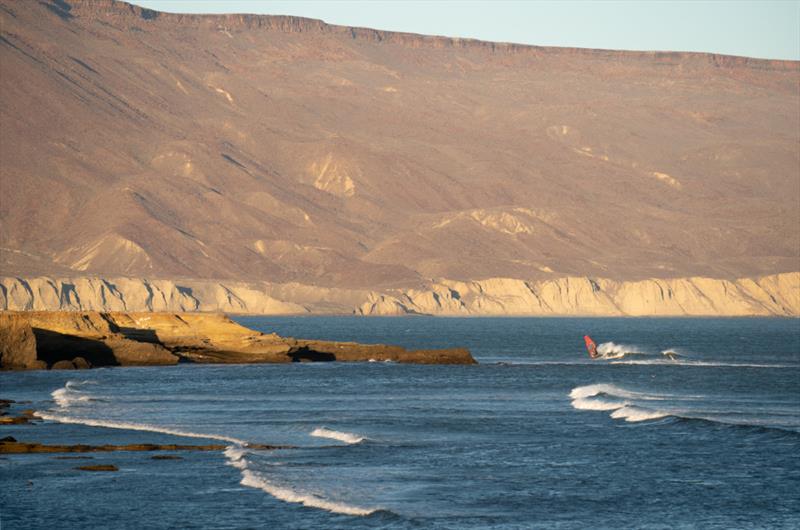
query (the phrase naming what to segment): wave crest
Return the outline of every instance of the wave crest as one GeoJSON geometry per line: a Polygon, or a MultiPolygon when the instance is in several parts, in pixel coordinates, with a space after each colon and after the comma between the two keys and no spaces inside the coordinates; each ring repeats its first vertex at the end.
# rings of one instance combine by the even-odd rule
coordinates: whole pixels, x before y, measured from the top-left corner
{"type": "Polygon", "coordinates": [[[662,401],[668,397],[665,395],[649,394],[627,390],[612,384],[594,384],[572,388],[570,393],[571,403],[574,409],[583,410],[612,411],[610,417],[617,419],[623,419],[629,422],[638,422],[662,418],[671,415],[671,413],[642,406],[640,402],[662,401]]]}
{"type": "Polygon", "coordinates": [[[637,346],[631,345],[617,344],[613,342],[606,342],[597,346],[597,351],[601,358],[610,359],[620,359],[630,355],[639,355],[648,353],[637,346]]]}
{"type": "Polygon", "coordinates": [[[105,420],[74,417],[40,411],[36,411],[35,415],[44,420],[55,421],[60,423],[88,425],[89,426],[128,430],[152,432],[184,437],[208,439],[224,441],[244,445],[245,441],[232,437],[223,435],[199,433],[169,428],[146,424],[109,420],[105,420]]]}
{"type": "Polygon", "coordinates": [[[265,492],[274,497],[285,502],[302,504],[302,505],[326,510],[335,513],[358,516],[367,516],[381,510],[377,508],[366,508],[350,505],[340,502],[330,501],[312,494],[286,487],[279,486],[271,483],[259,475],[246,469],[242,471],[242,479],[240,483],[245,486],[260,489],[265,492]]]}
{"type": "Polygon", "coordinates": [[[357,444],[365,440],[367,438],[354,433],[342,432],[328,429],[324,427],[320,427],[313,430],[310,434],[311,436],[336,440],[344,442],[348,444],[357,444]]]}
{"type": "Polygon", "coordinates": [[[88,402],[93,400],[92,396],[85,393],[77,388],[94,382],[88,380],[78,381],[68,380],[64,387],[55,390],[51,392],[51,396],[60,409],[67,409],[77,404],[88,402]]]}

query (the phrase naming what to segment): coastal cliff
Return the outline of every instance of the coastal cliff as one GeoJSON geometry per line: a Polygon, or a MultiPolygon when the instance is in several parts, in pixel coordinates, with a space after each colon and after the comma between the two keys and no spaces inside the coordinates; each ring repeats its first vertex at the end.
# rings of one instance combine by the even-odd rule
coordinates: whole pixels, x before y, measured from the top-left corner
{"type": "Polygon", "coordinates": [[[0,278],[0,309],[18,311],[57,311],[220,312],[235,314],[351,314],[376,316],[415,314],[459,316],[503,315],[642,316],[800,316],[800,271],[760,277],[731,280],[705,278],[653,279],[626,282],[600,278],[570,277],[536,281],[502,278],[466,282],[447,280],[432,281],[417,288],[393,289],[382,291],[318,287],[296,283],[278,284],[263,282],[220,282],[201,280],[172,281],[129,278],[0,278]]]}
{"type": "Polygon", "coordinates": [[[423,290],[399,291],[387,294],[375,294],[357,309],[359,315],[393,315],[413,313],[448,315],[551,315],[598,316],[800,316],[800,273],[787,273],[752,279],[726,280],[705,278],[653,279],[630,282],[574,277],[532,282],[514,279],[498,278],[472,282],[440,281],[423,290]]]}
{"type": "Polygon", "coordinates": [[[476,364],[468,350],[459,348],[432,350],[408,350],[398,346],[298,339],[263,333],[246,328],[219,314],[179,313],[93,312],[2,312],[0,316],[0,368],[15,370],[38,369],[70,369],[106,366],[143,366],[172,365],[183,362],[225,364],[232,363],[277,363],[333,361],[387,361],[423,364],[476,364]]]}

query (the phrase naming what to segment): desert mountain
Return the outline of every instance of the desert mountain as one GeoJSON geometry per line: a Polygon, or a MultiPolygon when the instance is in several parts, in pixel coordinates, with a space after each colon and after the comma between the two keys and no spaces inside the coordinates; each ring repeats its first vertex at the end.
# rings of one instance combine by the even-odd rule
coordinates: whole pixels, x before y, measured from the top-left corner
{"type": "Polygon", "coordinates": [[[124,277],[256,281],[354,289],[416,288],[437,277],[466,283],[496,277],[541,281],[570,277],[601,277],[618,282],[703,276],[722,279],[755,277],[800,270],[800,63],[692,53],[657,53],[533,47],[333,26],[317,20],[279,16],[166,14],[115,1],[0,1],[0,276],[124,277]]]}

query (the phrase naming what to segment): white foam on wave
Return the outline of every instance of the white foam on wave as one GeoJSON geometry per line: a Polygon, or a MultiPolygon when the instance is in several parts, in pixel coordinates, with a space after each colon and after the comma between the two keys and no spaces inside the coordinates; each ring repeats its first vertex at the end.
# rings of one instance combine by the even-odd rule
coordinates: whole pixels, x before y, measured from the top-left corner
{"type": "Polygon", "coordinates": [[[245,486],[260,489],[276,498],[285,502],[301,504],[305,506],[322,509],[335,513],[358,516],[367,516],[379,510],[376,508],[366,508],[350,505],[340,502],[330,501],[310,493],[303,492],[292,488],[280,486],[271,483],[261,476],[250,470],[244,469],[242,472],[242,479],[240,483],[245,486]]]}
{"type": "Polygon", "coordinates": [[[603,359],[615,359],[624,358],[625,356],[643,354],[647,353],[637,346],[631,345],[617,344],[613,342],[606,342],[597,346],[597,351],[603,359]]]}
{"type": "Polygon", "coordinates": [[[356,444],[361,442],[366,439],[366,438],[357,434],[332,430],[328,429],[324,427],[320,427],[313,430],[309,435],[316,437],[332,439],[344,442],[348,444],[356,444]]]}
{"type": "Polygon", "coordinates": [[[613,411],[610,416],[616,419],[624,419],[628,422],[638,422],[662,418],[671,414],[663,411],[647,409],[643,407],[639,407],[631,405],[627,405],[613,411]]]}
{"type": "Polygon", "coordinates": [[[233,445],[227,447],[223,453],[228,460],[228,465],[242,470],[246,469],[248,464],[246,458],[247,451],[240,445],[233,445]]]}
{"type": "Polygon", "coordinates": [[[89,426],[128,430],[152,432],[184,437],[210,439],[230,442],[235,444],[246,445],[245,441],[233,437],[215,434],[208,434],[163,427],[154,425],[110,420],[105,420],[75,417],[40,411],[36,411],[35,415],[44,420],[55,421],[60,423],[75,424],[80,424],[89,426]]]}
{"type": "Polygon", "coordinates": [[[678,366],[716,367],[764,368],[791,368],[796,366],[781,364],[764,364],[742,363],[719,362],[707,361],[685,360],[678,359],[674,360],[664,359],[654,359],[650,360],[622,360],[612,361],[611,364],[634,365],[655,365],[678,366]]]}
{"type": "Polygon", "coordinates": [[[618,409],[627,405],[629,403],[622,401],[609,401],[601,399],[581,398],[577,398],[572,401],[572,406],[579,410],[597,410],[601,411],[618,409]]]}
{"type": "Polygon", "coordinates": [[[60,409],[67,409],[76,404],[87,402],[93,400],[92,396],[81,391],[76,387],[92,383],[92,381],[85,380],[83,381],[75,381],[71,380],[66,382],[65,386],[56,390],[51,393],[51,396],[60,409]]]}
{"type": "Polygon", "coordinates": [[[627,390],[612,384],[592,384],[573,388],[570,393],[570,398],[574,399],[595,397],[600,394],[606,394],[617,398],[640,399],[664,399],[660,397],[627,390]]]}
{"type": "MultiPolygon", "coordinates": [[[[302,504],[309,507],[317,508],[341,514],[361,516],[369,515],[378,510],[358,507],[325,499],[316,495],[272,484],[249,469],[246,457],[248,453],[246,441],[234,437],[216,434],[208,434],[147,424],[103,419],[84,418],[37,410],[34,415],[44,420],[70,424],[74,424],[117,429],[152,432],[184,437],[218,440],[232,443],[223,452],[228,464],[240,470],[242,474],[241,485],[260,489],[282,501],[302,504]]],[[[92,399],[89,395],[74,395],[80,392],[75,387],[89,382],[69,381],[64,387],[55,391],[51,394],[62,412],[76,401],[86,401],[92,399]]],[[[318,428],[311,435],[340,440],[350,444],[361,442],[365,438],[354,434],[318,428]]]]}
{"type": "Polygon", "coordinates": [[[67,388],[62,388],[52,392],[51,395],[54,400],[60,409],[66,409],[78,403],[91,401],[91,397],[87,395],[77,395],[72,391],[67,388]]]}
{"type": "Polygon", "coordinates": [[[65,387],[71,389],[75,389],[75,387],[81,386],[89,384],[95,384],[95,382],[90,380],[87,380],[79,381],[70,380],[66,382],[65,387]]]}
{"type": "Polygon", "coordinates": [[[572,388],[570,393],[571,403],[574,409],[583,410],[611,411],[610,417],[617,419],[623,419],[629,422],[637,422],[656,419],[671,415],[671,413],[642,406],[638,403],[665,400],[668,396],[631,391],[612,384],[594,384],[572,388]]]}

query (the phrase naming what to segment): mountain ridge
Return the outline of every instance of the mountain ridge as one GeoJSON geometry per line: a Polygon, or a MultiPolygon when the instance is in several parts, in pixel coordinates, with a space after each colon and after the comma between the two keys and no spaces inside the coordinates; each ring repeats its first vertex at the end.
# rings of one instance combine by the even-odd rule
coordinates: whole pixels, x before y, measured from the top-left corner
{"type": "Polygon", "coordinates": [[[309,19],[263,15],[162,15],[119,1],[22,3],[0,0],[0,277],[162,278],[177,282],[295,284],[319,288],[382,293],[428,289],[433,277],[468,283],[497,277],[532,282],[601,277],[618,282],[701,277],[732,281],[797,271],[800,261],[799,212],[800,63],[690,53],[604,51],[503,44],[334,26],[309,19]]]}
{"type": "Polygon", "coordinates": [[[111,14],[152,23],[162,22],[173,24],[202,26],[217,23],[224,23],[233,27],[250,29],[257,28],[287,32],[315,32],[348,35],[352,38],[406,45],[411,47],[423,45],[434,47],[471,47],[496,52],[556,54],[582,54],[604,58],[634,58],[672,63],[694,59],[704,61],[714,66],[726,68],[744,67],[795,71],[800,70],[800,61],[794,60],[770,59],[706,52],[620,50],[613,49],[545,46],[468,38],[453,37],[332,24],[320,19],[297,16],[242,13],[218,14],[165,12],[147,8],[119,0],[94,0],[72,6],[65,1],[54,4],[52,9],[64,16],[74,16],[72,11],[82,16],[94,16],[111,14]],[[60,4],[70,5],[70,9],[56,7],[60,4]]]}

